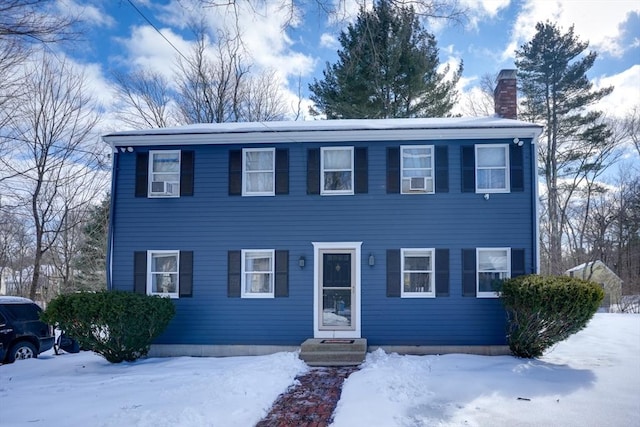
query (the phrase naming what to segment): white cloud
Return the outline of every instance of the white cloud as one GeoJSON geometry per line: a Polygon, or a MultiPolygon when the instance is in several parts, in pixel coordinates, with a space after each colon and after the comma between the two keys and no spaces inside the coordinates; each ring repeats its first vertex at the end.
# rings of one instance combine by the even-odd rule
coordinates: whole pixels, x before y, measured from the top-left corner
{"type": "Polygon", "coordinates": [[[533,37],[535,33],[535,25],[539,22],[544,22],[548,20],[557,24],[565,33],[573,24],[576,36],[583,41],[588,41],[591,49],[595,50],[601,54],[606,53],[613,56],[620,56],[624,50],[621,41],[623,35],[621,26],[626,20],[629,13],[640,13],[640,2],[632,0],[598,1],[573,1],[551,0],[542,1],[532,0],[526,0],[514,24],[510,41],[503,53],[503,61],[514,57],[514,51],[533,37]]]}
{"type": "Polygon", "coordinates": [[[333,35],[329,33],[323,33],[320,37],[320,46],[324,48],[333,49],[338,49],[340,46],[338,39],[333,35]]]}
{"type": "Polygon", "coordinates": [[[56,5],[59,11],[64,14],[71,14],[79,16],[88,25],[95,27],[104,27],[111,28],[116,24],[115,20],[109,15],[98,7],[83,2],[79,3],[75,0],[59,0],[56,5]]]}
{"type": "Polygon", "coordinates": [[[460,6],[467,9],[470,28],[477,28],[479,22],[488,18],[495,18],[499,12],[509,6],[511,0],[460,0],[460,6]]]}
{"type": "Polygon", "coordinates": [[[640,65],[635,65],[620,73],[610,76],[605,76],[594,80],[594,87],[599,88],[610,86],[614,86],[613,92],[609,95],[601,100],[594,108],[603,111],[608,116],[623,117],[631,111],[634,106],[640,105],[640,65]]]}

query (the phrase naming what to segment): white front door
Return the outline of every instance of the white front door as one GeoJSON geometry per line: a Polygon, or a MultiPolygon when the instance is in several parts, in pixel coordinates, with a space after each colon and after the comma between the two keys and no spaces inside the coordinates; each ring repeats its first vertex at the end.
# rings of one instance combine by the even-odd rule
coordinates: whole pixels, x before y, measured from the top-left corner
{"type": "Polygon", "coordinates": [[[361,242],[314,242],[314,338],[360,338],[360,252],[361,242]]]}

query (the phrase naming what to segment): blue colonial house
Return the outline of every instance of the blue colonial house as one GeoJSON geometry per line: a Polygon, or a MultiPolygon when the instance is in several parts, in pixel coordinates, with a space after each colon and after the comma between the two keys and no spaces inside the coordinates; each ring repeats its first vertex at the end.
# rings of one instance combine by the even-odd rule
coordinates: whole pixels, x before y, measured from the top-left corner
{"type": "Polygon", "coordinates": [[[168,328],[152,348],[152,354],[183,354],[200,355],[255,354],[298,348],[305,339],[366,339],[369,348],[411,351],[491,351],[505,345],[505,313],[494,289],[501,279],[538,271],[538,237],[536,175],[536,140],[542,129],[538,125],[495,116],[486,118],[355,120],[210,124],[111,133],[102,138],[113,147],[113,178],[108,270],[109,288],[172,297],[178,312],[168,328]]]}

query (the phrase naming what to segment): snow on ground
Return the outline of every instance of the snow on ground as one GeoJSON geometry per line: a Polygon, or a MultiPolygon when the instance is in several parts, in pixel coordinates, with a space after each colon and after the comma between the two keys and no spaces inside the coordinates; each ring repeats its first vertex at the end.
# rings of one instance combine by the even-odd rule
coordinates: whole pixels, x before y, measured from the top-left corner
{"type": "MultiPolygon", "coordinates": [[[[551,349],[541,359],[529,360],[503,356],[444,355],[440,356],[403,356],[376,351],[368,356],[361,369],[346,380],[334,420],[333,427],[478,426],[640,426],[640,314],[597,314],[587,328],[551,349]]],[[[36,359],[0,366],[0,426],[188,426],[250,427],[265,415],[276,397],[293,383],[295,376],[308,370],[295,353],[280,353],[268,356],[222,358],[155,358],[114,365],[89,352],[56,356],[49,352],[36,359]]]]}

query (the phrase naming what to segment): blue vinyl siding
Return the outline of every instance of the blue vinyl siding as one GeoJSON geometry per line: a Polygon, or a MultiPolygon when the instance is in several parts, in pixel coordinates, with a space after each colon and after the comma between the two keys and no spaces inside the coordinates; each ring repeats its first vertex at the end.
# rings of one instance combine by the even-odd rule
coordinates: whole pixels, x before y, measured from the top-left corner
{"type": "MultiPolygon", "coordinates": [[[[228,196],[229,150],[245,148],[251,145],[188,145],[195,155],[193,196],[176,198],[135,198],[135,153],[118,153],[114,201],[114,235],[112,281],[114,289],[133,290],[133,259],[135,251],[158,250],[193,250],[193,297],[175,299],[177,315],[157,343],[186,344],[268,344],[297,345],[313,335],[313,242],[362,242],[361,277],[361,335],[372,345],[488,345],[505,343],[505,315],[499,300],[462,297],[461,249],[480,247],[525,248],[525,272],[533,272],[533,222],[535,218],[532,193],[531,143],[524,141],[524,192],[493,194],[486,201],[481,194],[461,192],[461,147],[478,141],[448,141],[428,140],[415,144],[448,145],[449,192],[424,195],[387,194],[386,189],[386,147],[411,144],[407,142],[348,143],[343,145],[368,148],[368,193],[343,196],[307,195],[307,149],[338,144],[302,143],[277,144],[289,150],[289,194],[264,197],[228,196]],[[450,296],[427,299],[390,298],[386,296],[386,250],[412,247],[450,249],[450,296]],[[289,297],[258,299],[228,298],[227,293],[227,256],[228,250],[253,249],[289,250],[289,297]],[[307,259],[304,270],[297,265],[301,254],[307,259]],[[375,256],[375,266],[369,266],[367,261],[370,254],[375,256]]],[[[507,143],[511,140],[486,140],[481,143],[507,143]]],[[[137,146],[135,151],[148,151],[137,146]]],[[[181,149],[177,146],[161,149],[181,149]]]]}

